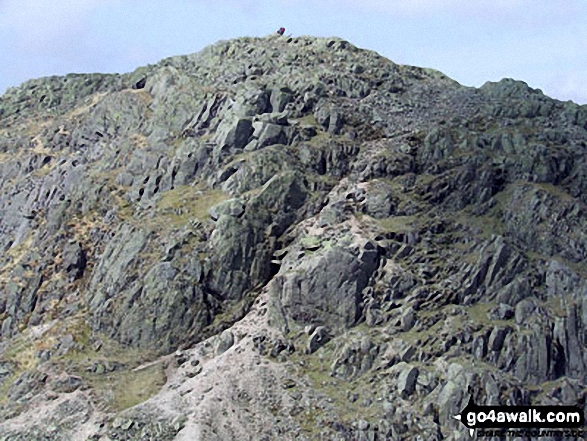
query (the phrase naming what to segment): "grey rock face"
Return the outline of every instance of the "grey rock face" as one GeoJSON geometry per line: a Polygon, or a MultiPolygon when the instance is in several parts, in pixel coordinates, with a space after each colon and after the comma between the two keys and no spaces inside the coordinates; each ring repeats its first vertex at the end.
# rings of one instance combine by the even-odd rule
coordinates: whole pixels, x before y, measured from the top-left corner
{"type": "Polygon", "coordinates": [[[78,242],[77,243],[69,244],[63,252],[63,264],[68,275],[68,276],[74,280],[79,278],[83,275],[87,262],[86,256],[84,251],[78,242]]]}
{"type": "Polygon", "coordinates": [[[251,199],[243,216],[239,218],[222,214],[218,219],[214,233],[211,238],[211,247],[214,251],[210,285],[210,289],[227,298],[240,299],[247,290],[260,283],[266,283],[270,273],[270,257],[275,250],[271,240],[266,237],[265,231],[273,222],[277,222],[284,231],[295,218],[295,211],[301,207],[307,196],[307,192],[295,174],[289,173],[275,176],[264,185],[258,194],[251,199]]]}
{"type": "Polygon", "coordinates": [[[515,313],[515,320],[517,324],[521,324],[525,323],[528,318],[532,315],[536,308],[535,303],[532,299],[524,299],[519,302],[516,306],[515,313]]]}
{"type": "Polygon", "coordinates": [[[290,89],[286,87],[282,87],[274,89],[271,93],[270,101],[271,107],[273,112],[281,112],[285,109],[287,104],[288,104],[294,100],[294,92],[290,89]]]}
{"type": "Polygon", "coordinates": [[[269,287],[272,296],[275,300],[275,306],[283,315],[286,327],[290,327],[290,321],[300,326],[311,324],[327,325],[334,328],[342,329],[355,325],[360,315],[360,296],[377,264],[378,254],[368,242],[357,257],[340,246],[335,246],[308,259],[302,260],[299,265],[299,270],[284,273],[274,278],[269,287]]]}
{"type": "Polygon", "coordinates": [[[253,135],[257,141],[254,148],[259,149],[270,145],[277,144],[287,144],[287,138],[282,126],[276,124],[261,122],[256,122],[253,124],[254,130],[253,135]]]}
{"type": "Polygon", "coordinates": [[[565,258],[573,262],[583,261],[587,255],[587,237],[579,225],[586,225],[585,211],[568,200],[564,200],[559,196],[528,185],[518,187],[513,193],[509,206],[517,209],[508,209],[504,214],[504,222],[513,237],[532,249],[549,256],[560,254],[565,258]],[[554,209],[555,205],[560,208],[559,213],[566,212],[558,221],[546,215],[554,209]]]}
{"type": "Polygon", "coordinates": [[[29,399],[37,393],[38,393],[46,381],[48,377],[46,374],[38,371],[27,371],[20,375],[18,379],[10,388],[7,395],[11,401],[18,401],[28,397],[29,399]]]}
{"type": "Polygon", "coordinates": [[[553,100],[522,82],[507,79],[475,89],[463,87],[435,70],[399,65],[341,39],[274,36],[221,41],[196,54],[169,58],[124,75],[73,75],[32,80],[0,96],[0,334],[0,436],[12,439],[78,439],[148,439],[463,439],[467,431],[453,418],[473,396],[477,404],[574,404],[584,402],[587,361],[587,281],[584,268],[587,255],[587,108],[553,100]]]}
{"type": "Polygon", "coordinates": [[[491,333],[489,338],[488,345],[489,350],[494,351],[500,351],[503,345],[505,338],[510,330],[507,328],[503,328],[495,327],[491,333]]]}
{"type": "Polygon", "coordinates": [[[217,148],[215,150],[215,155],[219,157],[221,153],[225,155],[231,152],[235,152],[244,148],[248,143],[250,138],[253,134],[253,124],[251,119],[237,117],[233,120],[226,120],[221,123],[218,129],[216,137],[217,148]]]}
{"type": "Polygon", "coordinates": [[[107,245],[103,254],[93,274],[91,282],[92,289],[88,294],[88,301],[91,308],[102,309],[114,289],[119,289],[124,283],[126,270],[146,244],[148,237],[148,233],[125,224],[107,245]]]}

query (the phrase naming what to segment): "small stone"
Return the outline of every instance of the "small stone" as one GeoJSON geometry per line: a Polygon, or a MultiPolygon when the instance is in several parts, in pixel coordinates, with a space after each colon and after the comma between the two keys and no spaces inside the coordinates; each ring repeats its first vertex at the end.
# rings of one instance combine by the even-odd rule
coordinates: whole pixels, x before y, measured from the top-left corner
{"type": "Polygon", "coordinates": [[[60,344],[60,348],[63,349],[67,349],[74,345],[75,342],[74,339],[73,335],[69,334],[67,334],[61,339],[60,344]]]}
{"type": "Polygon", "coordinates": [[[396,259],[402,259],[408,256],[413,252],[413,248],[409,245],[405,244],[401,246],[401,247],[394,257],[396,259]]]}
{"type": "Polygon", "coordinates": [[[176,363],[179,367],[180,366],[187,362],[188,358],[189,358],[187,354],[186,355],[184,351],[179,350],[174,354],[175,356],[176,363]]]}
{"type": "Polygon", "coordinates": [[[415,353],[415,349],[414,345],[410,345],[403,349],[400,353],[400,360],[405,362],[409,362],[415,353]]]}
{"type": "Polygon", "coordinates": [[[323,326],[317,327],[309,338],[307,346],[307,353],[311,354],[313,353],[330,340],[330,336],[328,330],[323,326]]]}
{"type": "Polygon", "coordinates": [[[241,217],[245,211],[245,206],[243,202],[239,199],[231,199],[224,201],[219,204],[212,207],[208,211],[208,212],[212,220],[217,221],[221,215],[226,215],[237,218],[241,217]]]}
{"type": "Polygon", "coordinates": [[[219,355],[225,352],[233,346],[234,342],[234,337],[233,333],[229,330],[226,330],[221,333],[219,342],[218,343],[216,349],[216,354],[219,355]]]}
{"type": "Polygon", "coordinates": [[[178,432],[180,431],[184,428],[186,423],[188,419],[185,415],[179,415],[172,420],[172,425],[175,431],[178,432]]]}
{"type": "MultiPolygon", "coordinates": [[[[51,351],[47,350],[41,350],[40,352],[39,350],[37,355],[41,362],[45,362],[50,360],[49,359],[51,358],[51,351]]],[[[1,376],[1,372],[0,374],[1,376]]]]}
{"type": "Polygon", "coordinates": [[[46,430],[47,430],[47,433],[54,434],[58,432],[58,427],[54,425],[49,425],[46,430]]]}
{"type": "Polygon", "coordinates": [[[406,398],[413,394],[415,389],[416,383],[419,373],[419,371],[416,367],[410,366],[403,370],[400,374],[398,378],[398,390],[402,398],[406,398]]]}
{"type": "Polygon", "coordinates": [[[302,135],[306,138],[311,138],[317,135],[317,132],[315,127],[313,126],[307,126],[307,125],[301,127],[301,131],[302,135]]]}
{"type": "Polygon", "coordinates": [[[506,336],[510,332],[511,328],[507,327],[495,327],[492,331],[489,337],[488,345],[490,350],[497,352],[501,350],[506,336]]]}
{"type": "Polygon", "coordinates": [[[423,414],[424,416],[433,415],[434,411],[434,407],[432,403],[428,402],[425,406],[423,410],[423,414]]]}
{"type": "Polygon", "coordinates": [[[416,314],[413,308],[409,307],[402,315],[400,319],[401,327],[402,331],[406,332],[413,328],[416,322],[416,314]]]}
{"type": "Polygon", "coordinates": [[[112,423],[112,427],[116,429],[121,427],[124,424],[125,420],[121,417],[116,417],[112,423]]]}
{"type": "Polygon", "coordinates": [[[290,389],[295,387],[296,385],[296,383],[293,379],[289,378],[288,378],[283,381],[282,385],[284,389],[290,389]]]}
{"type": "Polygon", "coordinates": [[[509,305],[500,302],[499,306],[492,310],[489,316],[490,319],[499,320],[508,320],[514,317],[515,310],[509,305]]]}
{"type": "Polygon", "coordinates": [[[73,392],[81,387],[82,383],[82,379],[80,377],[63,374],[53,381],[53,387],[56,392],[69,393],[73,392]]]}
{"type": "Polygon", "coordinates": [[[357,423],[357,428],[361,431],[365,431],[369,429],[370,425],[367,421],[363,420],[359,420],[357,423]]]}
{"type": "Polygon", "coordinates": [[[200,374],[203,370],[202,366],[196,366],[195,369],[191,370],[186,372],[186,376],[190,378],[192,378],[200,374]]]}

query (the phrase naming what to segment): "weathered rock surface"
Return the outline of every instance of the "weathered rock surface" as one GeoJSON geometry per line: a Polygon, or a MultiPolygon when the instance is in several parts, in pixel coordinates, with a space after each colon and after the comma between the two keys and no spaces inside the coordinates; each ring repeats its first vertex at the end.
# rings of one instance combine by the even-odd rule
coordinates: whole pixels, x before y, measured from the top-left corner
{"type": "Polygon", "coordinates": [[[463,87],[435,70],[399,65],[338,38],[274,37],[222,41],[196,54],[170,58],[125,75],[71,75],[30,81],[0,97],[0,311],[0,440],[95,440],[363,439],[424,440],[466,439],[466,429],[454,418],[473,396],[477,404],[548,404],[585,405],[587,372],[587,107],[556,101],[520,81],[507,79],[475,89],[463,87]]]}

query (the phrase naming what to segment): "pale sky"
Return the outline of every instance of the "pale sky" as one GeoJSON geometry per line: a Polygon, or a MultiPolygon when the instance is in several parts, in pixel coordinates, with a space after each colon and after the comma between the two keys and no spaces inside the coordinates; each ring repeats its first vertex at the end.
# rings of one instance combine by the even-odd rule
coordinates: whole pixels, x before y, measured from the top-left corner
{"type": "Polygon", "coordinates": [[[397,63],[437,69],[464,85],[477,87],[488,81],[512,78],[524,81],[554,98],[587,104],[587,0],[270,0],[140,0],[0,0],[0,93],[31,78],[56,74],[98,72],[127,72],[169,56],[193,53],[214,42],[244,36],[262,36],[275,32],[281,25],[291,35],[339,36],[362,48],[374,50],[397,63]]]}

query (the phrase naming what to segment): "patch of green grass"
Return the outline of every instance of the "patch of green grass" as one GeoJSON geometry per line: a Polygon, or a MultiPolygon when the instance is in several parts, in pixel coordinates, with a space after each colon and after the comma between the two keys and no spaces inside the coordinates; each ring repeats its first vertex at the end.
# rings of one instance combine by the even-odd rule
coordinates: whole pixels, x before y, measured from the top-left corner
{"type": "Polygon", "coordinates": [[[413,345],[417,341],[423,342],[429,337],[437,333],[441,329],[443,325],[443,321],[439,319],[434,325],[429,328],[425,330],[420,331],[410,330],[405,332],[401,332],[393,336],[393,340],[400,340],[413,345]]]}
{"type": "Polygon", "coordinates": [[[2,355],[3,360],[11,361],[25,368],[33,368],[36,364],[32,362],[30,356],[35,350],[34,342],[29,338],[23,335],[20,335],[14,339],[2,355]]]}
{"type": "Polygon", "coordinates": [[[322,131],[317,131],[317,135],[311,138],[307,141],[306,142],[313,146],[316,146],[324,144],[328,142],[331,138],[330,134],[326,132],[322,131]]]}
{"type": "Polygon", "coordinates": [[[2,361],[8,361],[14,364],[14,370],[10,376],[6,378],[0,388],[0,404],[6,402],[8,398],[8,392],[10,388],[20,375],[25,371],[35,369],[40,362],[36,356],[36,348],[33,340],[25,335],[20,335],[12,340],[10,344],[1,355],[2,361]]]}
{"type": "Polygon", "coordinates": [[[21,371],[17,372],[19,373],[15,373],[7,377],[4,381],[0,386],[0,405],[6,403],[8,400],[8,394],[9,390],[13,383],[17,380],[18,376],[23,372],[21,371]]]}
{"type": "Polygon", "coordinates": [[[487,325],[491,324],[488,315],[489,311],[496,305],[492,303],[477,303],[472,305],[467,308],[467,312],[470,318],[475,322],[480,324],[487,325]]]}
{"type": "Polygon", "coordinates": [[[118,203],[118,209],[116,213],[118,217],[121,221],[129,221],[133,218],[134,214],[134,210],[133,205],[125,199],[117,195],[112,195],[118,203]]]}
{"type": "Polygon", "coordinates": [[[454,216],[454,221],[467,226],[479,229],[483,238],[488,239],[494,235],[504,235],[506,230],[503,220],[503,209],[507,206],[514,188],[512,185],[508,185],[505,189],[493,196],[495,203],[486,213],[480,216],[471,213],[469,207],[462,210],[454,216]]]}
{"type": "Polygon", "coordinates": [[[415,187],[423,187],[428,185],[435,181],[438,177],[439,176],[428,174],[421,174],[417,176],[416,183],[415,187]]]}
{"type": "Polygon", "coordinates": [[[87,324],[81,321],[66,326],[64,331],[73,335],[76,342],[83,345],[83,349],[70,351],[63,356],[51,358],[54,363],[63,364],[65,370],[81,377],[84,383],[93,389],[98,401],[107,407],[109,411],[118,412],[141,403],[145,401],[157,393],[166,382],[166,377],[163,363],[156,363],[139,370],[132,369],[141,364],[153,359],[154,355],[150,352],[134,348],[124,347],[117,342],[106,338],[101,338],[102,345],[98,352],[91,345],[91,330],[87,324]],[[105,364],[109,362],[115,362],[124,366],[111,373],[101,374],[88,371],[88,367],[98,363],[105,364]]]}
{"type": "Polygon", "coordinates": [[[377,225],[383,230],[387,232],[408,232],[414,230],[415,226],[414,224],[417,220],[417,216],[393,216],[388,218],[380,219],[376,219],[377,225]]]}
{"type": "Polygon", "coordinates": [[[331,189],[332,188],[338,184],[339,180],[339,179],[334,176],[326,174],[322,175],[314,174],[312,174],[307,176],[308,181],[322,184],[326,184],[327,188],[331,189]]]}
{"type": "Polygon", "coordinates": [[[531,185],[538,190],[548,193],[558,198],[562,201],[572,203],[576,203],[575,199],[569,194],[561,187],[548,183],[531,183],[531,185]]]}
{"type": "Polygon", "coordinates": [[[505,227],[502,222],[497,216],[490,214],[482,216],[475,218],[471,218],[475,223],[482,231],[484,237],[488,238],[497,234],[502,236],[505,232],[505,227]]]}
{"type": "MultiPolygon", "coordinates": [[[[359,376],[350,380],[341,379],[330,375],[332,364],[340,347],[349,342],[352,337],[359,338],[360,333],[353,332],[346,335],[340,336],[326,344],[313,354],[301,354],[297,352],[290,357],[291,363],[288,368],[294,377],[305,377],[310,383],[312,389],[318,394],[328,398],[331,405],[342,422],[348,424],[356,420],[356,415],[361,414],[366,419],[375,418],[377,410],[375,405],[367,409],[361,406],[362,398],[368,397],[373,399],[375,394],[368,382],[370,374],[359,376]],[[359,399],[353,403],[346,397],[349,391],[359,393],[359,399]],[[303,361],[304,365],[300,365],[299,361],[303,361]]],[[[318,421],[323,420],[323,411],[319,409],[307,409],[294,417],[306,433],[314,433],[318,421]]],[[[307,337],[304,333],[298,340],[296,346],[303,345],[307,337]]]]}
{"type": "Polygon", "coordinates": [[[307,249],[317,248],[320,247],[321,243],[322,243],[322,239],[318,236],[306,235],[306,236],[302,238],[300,242],[303,247],[307,249]]]}
{"type": "Polygon", "coordinates": [[[176,227],[186,224],[191,219],[196,218],[201,221],[209,219],[208,210],[212,207],[229,198],[229,195],[217,189],[209,190],[202,192],[190,186],[179,186],[174,189],[163,193],[157,203],[157,214],[154,219],[158,225],[166,225],[176,227]]]}
{"type": "Polygon", "coordinates": [[[301,125],[306,125],[317,126],[318,124],[313,113],[309,113],[309,114],[301,118],[297,119],[297,120],[300,124],[301,125]]]}
{"type": "Polygon", "coordinates": [[[0,164],[7,162],[8,162],[14,159],[14,155],[10,153],[4,152],[0,152],[0,164]]]}
{"type": "Polygon", "coordinates": [[[484,303],[479,302],[466,308],[466,310],[470,318],[476,323],[481,325],[494,327],[495,326],[503,326],[512,324],[513,319],[507,320],[498,320],[490,319],[489,312],[497,306],[494,302],[484,303]]]}
{"type": "Polygon", "coordinates": [[[164,367],[162,363],[157,363],[137,371],[132,371],[116,372],[99,376],[95,375],[87,380],[99,398],[108,408],[111,412],[119,412],[139,404],[147,400],[151,397],[158,393],[161,388],[166,382],[166,377],[164,367]]]}
{"type": "Polygon", "coordinates": [[[98,352],[94,349],[91,329],[83,316],[77,316],[55,324],[42,335],[35,338],[27,332],[13,339],[1,354],[2,360],[10,362],[15,366],[12,374],[0,387],[0,403],[7,401],[7,393],[14,382],[24,371],[36,369],[41,362],[36,354],[40,350],[52,350],[58,342],[60,337],[71,334],[76,344],[81,346],[77,349],[72,349],[62,356],[54,352],[51,361],[56,367],[71,374],[80,376],[85,384],[94,389],[99,400],[113,411],[119,411],[143,402],[158,392],[167,379],[161,362],[137,371],[131,369],[154,358],[152,353],[138,349],[124,347],[118,343],[105,337],[101,339],[103,343],[98,352]],[[113,373],[99,375],[87,369],[95,363],[117,362],[123,366],[113,373]]]}

